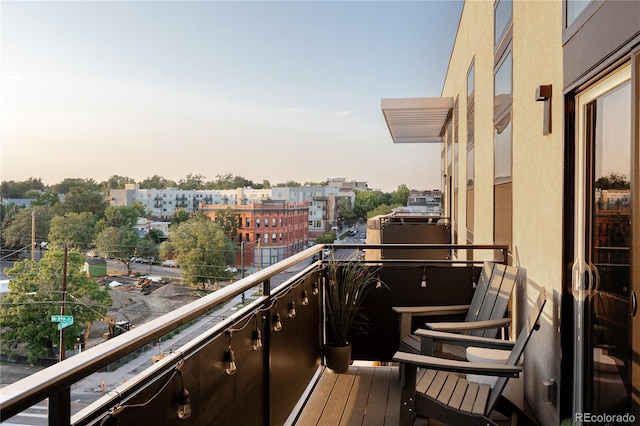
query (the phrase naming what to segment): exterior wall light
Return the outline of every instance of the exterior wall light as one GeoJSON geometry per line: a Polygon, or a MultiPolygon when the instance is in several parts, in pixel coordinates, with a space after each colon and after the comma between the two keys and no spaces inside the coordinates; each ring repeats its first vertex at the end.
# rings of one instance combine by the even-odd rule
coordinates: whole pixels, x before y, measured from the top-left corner
{"type": "Polygon", "coordinates": [[[536,95],[535,100],[544,102],[543,125],[543,135],[547,135],[551,134],[552,130],[552,116],[551,114],[552,110],[551,106],[552,94],[552,85],[541,85],[536,88],[536,95]]]}

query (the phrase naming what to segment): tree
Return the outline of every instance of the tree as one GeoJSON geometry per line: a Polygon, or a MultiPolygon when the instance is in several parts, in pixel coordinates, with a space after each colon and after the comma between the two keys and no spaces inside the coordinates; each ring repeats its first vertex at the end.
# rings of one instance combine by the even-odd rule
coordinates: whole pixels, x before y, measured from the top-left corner
{"type": "Polygon", "coordinates": [[[178,188],[185,190],[192,190],[205,189],[205,176],[198,174],[199,175],[188,174],[185,179],[181,179],[178,183],[178,188]]]}
{"type": "Polygon", "coordinates": [[[109,226],[100,231],[94,240],[94,244],[97,252],[101,255],[105,257],[114,259],[122,263],[126,266],[128,272],[130,272],[131,258],[138,254],[138,248],[141,240],[137,233],[134,229],[124,226],[114,227],[116,226],[109,226]]]}
{"type": "Polygon", "coordinates": [[[172,225],[180,223],[189,220],[190,216],[189,212],[182,208],[178,208],[174,213],[171,222],[172,225]]]}
{"type": "Polygon", "coordinates": [[[236,211],[229,207],[224,210],[217,210],[215,214],[214,222],[219,224],[224,233],[232,240],[237,236],[237,232],[238,226],[240,219],[240,213],[236,211]]]}
{"type": "Polygon", "coordinates": [[[51,245],[61,247],[66,243],[69,247],[81,250],[87,250],[92,246],[96,233],[95,229],[96,221],[96,216],[89,212],[75,213],[68,213],[63,216],[57,216],[53,218],[50,223],[50,230],[48,236],[48,240],[51,245]]]}
{"type": "Polygon", "coordinates": [[[280,183],[276,184],[275,187],[299,187],[303,186],[298,182],[292,181],[286,181],[288,182],[280,183]]]}
{"type": "Polygon", "coordinates": [[[623,174],[618,174],[612,171],[608,176],[604,176],[597,179],[595,184],[596,188],[604,190],[617,189],[630,189],[630,183],[627,179],[627,176],[623,174]]]}
{"type": "MultiPolygon", "coordinates": [[[[9,284],[9,291],[0,306],[0,343],[9,354],[14,354],[24,346],[30,360],[49,355],[54,343],[60,341],[56,323],[50,321],[51,315],[60,314],[64,254],[62,250],[53,249],[47,251],[44,257],[38,262],[27,260],[17,263],[6,271],[12,278],[9,284]]],[[[111,298],[106,290],[102,288],[83,271],[84,257],[82,253],[75,251],[69,251],[67,259],[67,295],[65,307],[65,315],[73,315],[75,324],[65,329],[65,347],[72,347],[76,335],[81,332],[85,322],[91,322],[101,318],[106,314],[112,303],[111,298]]]]}
{"type": "Polygon", "coordinates": [[[135,203],[130,206],[110,206],[106,208],[103,222],[100,226],[100,228],[109,227],[125,227],[133,230],[136,224],[137,224],[138,218],[147,216],[146,215],[145,207],[139,203],[135,203]]]}
{"type": "Polygon", "coordinates": [[[47,192],[37,194],[34,200],[31,201],[30,206],[49,206],[51,207],[59,203],[59,195],[51,191],[45,191],[47,192]]]}
{"type": "Polygon", "coordinates": [[[0,192],[3,198],[27,198],[27,192],[34,191],[40,192],[45,190],[45,186],[42,182],[40,178],[29,177],[26,181],[2,181],[0,188],[0,192]]]}
{"type": "Polygon", "coordinates": [[[334,232],[326,232],[316,238],[316,243],[319,244],[332,244],[335,242],[336,236],[334,232]]]}
{"type": "Polygon", "coordinates": [[[101,183],[101,188],[104,193],[108,193],[112,189],[124,189],[126,184],[132,184],[136,182],[133,178],[116,175],[112,175],[109,179],[101,183]]]}
{"type": "Polygon", "coordinates": [[[78,186],[70,188],[60,203],[56,207],[56,212],[60,215],[73,212],[77,213],[86,212],[91,212],[97,217],[103,217],[107,204],[103,196],[98,190],[92,189],[88,186],[78,186]]]}
{"type": "Polygon", "coordinates": [[[372,211],[377,206],[385,202],[384,198],[384,194],[380,191],[360,191],[356,193],[354,205],[354,212],[358,218],[366,218],[368,212],[372,211]]]}
{"type": "Polygon", "coordinates": [[[71,178],[67,178],[62,181],[58,183],[51,186],[50,190],[56,193],[62,194],[66,194],[73,188],[82,188],[86,191],[91,192],[99,192],[101,188],[99,184],[93,179],[71,178]]]}
{"type": "Polygon", "coordinates": [[[226,265],[234,263],[237,246],[229,240],[220,226],[208,217],[202,214],[198,214],[186,221],[172,226],[168,239],[161,246],[161,255],[166,258],[171,254],[181,266],[185,280],[192,284],[202,284],[203,289],[208,282],[215,282],[217,278],[226,276],[224,269],[226,265]]]}
{"type": "Polygon", "coordinates": [[[254,183],[246,178],[239,176],[235,176],[230,173],[223,175],[217,175],[216,180],[207,184],[207,189],[215,189],[219,190],[232,189],[247,187],[253,187],[254,183]]]}
{"type": "Polygon", "coordinates": [[[3,241],[5,246],[14,249],[31,246],[32,236],[32,214],[35,213],[35,241],[40,242],[47,241],[47,237],[49,233],[50,222],[53,216],[51,209],[47,206],[36,206],[32,208],[22,208],[16,211],[12,218],[6,218],[3,223],[2,230],[3,241]]]}
{"type": "Polygon", "coordinates": [[[341,219],[343,225],[347,225],[348,226],[353,225],[356,221],[356,216],[352,205],[349,197],[340,197],[338,201],[338,214],[341,219]]]}
{"type": "Polygon", "coordinates": [[[146,179],[139,183],[140,189],[166,189],[172,187],[177,187],[177,184],[173,181],[157,175],[155,175],[146,179]]]}
{"type": "Polygon", "coordinates": [[[402,184],[397,187],[397,190],[390,194],[390,200],[389,200],[392,205],[406,206],[411,192],[409,188],[404,184],[402,184]]]}

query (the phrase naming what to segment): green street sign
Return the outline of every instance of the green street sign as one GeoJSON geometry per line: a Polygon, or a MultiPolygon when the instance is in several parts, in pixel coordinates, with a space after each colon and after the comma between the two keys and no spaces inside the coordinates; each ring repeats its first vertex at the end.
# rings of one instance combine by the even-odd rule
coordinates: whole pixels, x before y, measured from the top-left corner
{"type": "Polygon", "coordinates": [[[51,315],[51,321],[54,322],[58,322],[58,330],[62,330],[64,328],[71,326],[73,323],[73,316],[67,315],[51,315]]]}

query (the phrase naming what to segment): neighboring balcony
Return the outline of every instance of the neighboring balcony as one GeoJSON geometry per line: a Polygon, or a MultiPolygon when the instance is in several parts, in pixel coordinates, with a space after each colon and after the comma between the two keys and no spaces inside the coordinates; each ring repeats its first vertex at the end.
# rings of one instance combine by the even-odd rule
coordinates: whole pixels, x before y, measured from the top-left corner
{"type": "MultiPolygon", "coordinates": [[[[367,245],[367,249],[395,254],[374,262],[384,286],[368,294],[365,304],[370,331],[353,339],[352,359],[376,363],[384,367],[352,366],[349,375],[335,375],[323,366],[322,347],[326,337],[322,284],[325,279],[327,259],[311,260],[327,246],[317,245],[253,274],[215,292],[2,389],[0,399],[1,421],[6,420],[49,397],[48,421],[50,425],[144,425],[148,424],[229,425],[335,424],[335,416],[372,424],[397,423],[400,402],[397,367],[388,366],[399,342],[398,318],[390,306],[468,304],[479,272],[478,263],[451,260],[455,249],[487,250],[506,249],[498,246],[394,245],[367,245]],[[87,377],[179,328],[200,321],[207,321],[220,308],[233,302],[235,308],[230,314],[157,362],[147,367],[115,389],[111,389],[93,403],[75,412],[72,395],[74,386],[87,377]],[[435,260],[416,259],[410,254],[418,249],[447,254],[435,260]],[[281,284],[271,285],[275,275],[294,270],[296,274],[281,284]],[[186,401],[183,388],[189,392],[190,416],[178,408],[186,401]],[[278,332],[273,329],[278,319],[282,326],[278,332]],[[291,302],[295,303],[295,315],[290,315],[291,302]]],[[[332,246],[338,262],[353,262],[363,245],[344,245],[332,246]]]]}

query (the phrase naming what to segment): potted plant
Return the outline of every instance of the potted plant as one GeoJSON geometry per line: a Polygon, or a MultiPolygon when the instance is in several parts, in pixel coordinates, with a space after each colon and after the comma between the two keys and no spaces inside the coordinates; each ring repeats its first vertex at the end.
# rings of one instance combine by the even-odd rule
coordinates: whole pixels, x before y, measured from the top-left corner
{"type": "Polygon", "coordinates": [[[351,347],[350,340],[355,334],[367,332],[367,319],[362,309],[362,303],[369,290],[387,286],[380,281],[378,274],[380,268],[376,266],[371,266],[360,260],[356,261],[340,262],[332,258],[328,263],[327,274],[324,282],[325,300],[328,332],[327,343],[324,347],[324,353],[327,367],[337,373],[347,372],[351,355],[351,347]]]}

